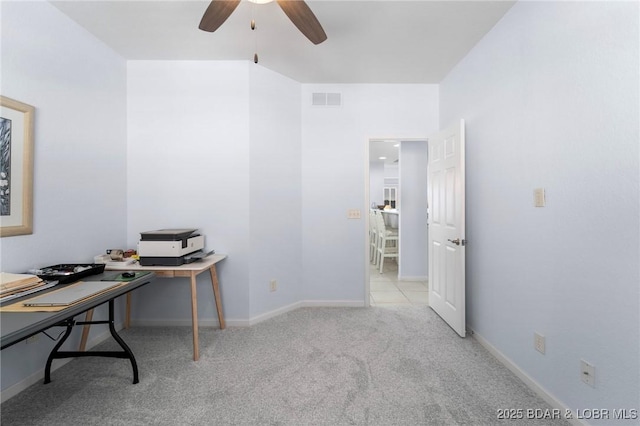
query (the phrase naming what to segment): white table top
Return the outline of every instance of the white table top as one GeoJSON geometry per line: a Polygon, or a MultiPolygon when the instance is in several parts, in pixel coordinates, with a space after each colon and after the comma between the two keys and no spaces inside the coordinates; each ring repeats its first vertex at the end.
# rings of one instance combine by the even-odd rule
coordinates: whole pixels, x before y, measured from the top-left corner
{"type": "Polygon", "coordinates": [[[224,254],[213,254],[203,259],[202,260],[178,266],[162,266],[158,265],[154,266],[142,266],[137,262],[132,264],[122,265],[118,265],[108,264],[105,269],[107,270],[122,271],[173,271],[177,270],[192,271],[198,271],[210,268],[213,265],[221,261],[228,256],[224,254]]]}

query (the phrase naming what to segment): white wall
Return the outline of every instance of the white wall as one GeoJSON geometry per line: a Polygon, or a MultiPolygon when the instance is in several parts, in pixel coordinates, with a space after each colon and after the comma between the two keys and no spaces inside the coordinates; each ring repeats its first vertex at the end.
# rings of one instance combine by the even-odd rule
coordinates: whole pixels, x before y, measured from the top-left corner
{"type": "Polygon", "coordinates": [[[301,112],[300,108],[301,88],[300,84],[263,67],[250,64],[250,215],[250,283],[250,314],[251,318],[291,305],[300,299],[303,280],[302,270],[301,169],[301,112]],[[277,280],[277,290],[271,293],[269,286],[271,279],[277,280]]]}
{"type": "MultiPolygon", "coordinates": [[[[231,324],[236,320],[249,319],[250,207],[250,132],[249,62],[231,62],[181,61],[129,61],[127,71],[128,93],[128,221],[127,240],[130,247],[136,247],[140,232],[164,228],[198,228],[206,238],[206,247],[230,255],[218,267],[225,318],[231,324]]],[[[181,279],[163,280],[134,293],[132,319],[139,323],[191,323],[189,280],[181,279]]],[[[200,274],[198,284],[198,313],[204,325],[217,317],[214,307],[210,278],[207,274],[200,274]]]]}
{"type": "MultiPolygon", "coordinates": [[[[165,228],[197,227],[206,237],[208,248],[229,255],[218,267],[225,318],[230,325],[245,324],[259,316],[298,302],[302,283],[301,258],[301,151],[300,84],[250,62],[154,61],[130,61],[128,67],[129,144],[128,149],[129,196],[128,225],[129,247],[135,247],[141,231],[165,228]],[[271,293],[269,285],[271,279],[277,280],[277,290],[271,293]]],[[[191,324],[189,288],[185,279],[164,280],[161,285],[141,289],[134,297],[133,320],[140,324],[191,324]]],[[[198,312],[203,324],[216,323],[209,277],[204,273],[198,283],[198,312]]]]}
{"type": "Polygon", "coordinates": [[[347,209],[358,208],[365,214],[371,205],[365,196],[370,183],[365,181],[365,165],[369,162],[364,150],[371,138],[385,139],[426,137],[438,130],[438,87],[434,85],[302,85],[302,212],[303,270],[305,282],[303,300],[329,300],[335,303],[353,304],[364,303],[365,293],[365,275],[368,265],[366,242],[366,214],[359,220],[347,219],[347,209]],[[342,107],[319,107],[310,105],[313,92],[341,92],[343,103],[342,107]]]}
{"type": "Polygon", "coordinates": [[[638,409],[640,400],[639,235],[639,17],[638,2],[518,2],[441,84],[441,125],[459,118],[466,119],[467,151],[467,321],[474,330],[554,396],[573,409],[638,409]],[[592,363],[596,369],[595,389],[581,383],[579,376],[579,359],[592,363]],[[546,335],[546,355],[541,355],[533,350],[533,331],[546,335]],[[546,188],[547,207],[533,208],[533,188],[546,188]]]}
{"type": "MultiPolygon", "coordinates": [[[[230,324],[250,321],[301,301],[339,303],[363,303],[365,283],[365,220],[346,220],[347,209],[358,208],[366,213],[364,172],[366,143],[374,136],[416,137],[437,130],[437,86],[341,86],[347,103],[342,108],[308,110],[311,89],[249,62],[201,62],[133,61],[128,64],[128,168],[129,177],[128,244],[134,247],[140,231],[168,227],[198,227],[212,243],[208,246],[230,256],[219,266],[225,317],[230,324]],[[303,201],[322,204],[316,212],[303,205],[303,201]],[[324,150],[331,144],[339,144],[341,156],[334,158],[335,148],[324,150]],[[278,280],[278,291],[269,292],[269,280],[278,280]],[[332,224],[327,230],[314,220],[329,220],[332,224]],[[176,171],[158,176],[159,165],[164,170],[176,171]],[[321,178],[317,186],[312,181],[318,172],[321,178]],[[332,114],[329,124],[321,114],[332,114]],[[179,223],[166,221],[178,217],[179,223]]],[[[175,300],[188,300],[188,286],[180,279],[139,291],[134,298],[133,319],[139,323],[190,323],[189,303],[177,307],[175,300]]],[[[214,322],[215,314],[209,297],[199,299],[199,315],[203,323],[214,322]]],[[[199,294],[210,295],[210,285],[205,276],[198,285],[199,294]]]]}
{"type": "MultiPolygon", "coordinates": [[[[34,226],[32,235],[5,237],[0,240],[0,266],[2,271],[15,272],[62,263],[93,262],[93,256],[110,247],[122,246],[126,238],[126,102],[126,62],[46,2],[2,2],[1,14],[2,34],[2,95],[35,106],[34,126],[34,226]]],[[[21,342],[1,352],[1,385],[4,399],[9,387],[43,369],[48,353],[55,343],[41,335],[36,343],[21,342]]],[[[77,345],[79,332],[70,338],[68,346],[77,345]]],[[[104,326],[92,327],[92,336],[104,331],[104,326]]],[[[105,309],[96,312],[96,318],[107,316],[105,309]]]]}
{"type": "Polygon", "coordinates": [[[424,281],[428,280],[428,262],[427,249],[428,245],[427,232],[427,175],[428,147],[426,139],[421,141],[402,141],[400,148],[400,164],[399,168],[400,176],[400,196],[401,204],[399,225],[400,239],[399,279],[403,280],[424,281]]]}

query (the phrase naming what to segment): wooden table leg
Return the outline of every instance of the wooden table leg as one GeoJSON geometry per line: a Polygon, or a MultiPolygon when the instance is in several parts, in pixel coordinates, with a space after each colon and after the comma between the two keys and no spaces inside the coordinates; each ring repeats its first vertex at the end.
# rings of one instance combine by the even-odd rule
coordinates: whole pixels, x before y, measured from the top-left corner
{"type": "Polygon", "coordinates": [[[193,338],[193,358],[196,362],[199,358],[199,345],[198,326],[197,303],[197,296],[196,275],[195,271],[191,271],[191,294],[192,316],[193,338]]]}
{"type": "Polygon", "coordinates": [[[226,328],[222,307],[221,298],[219,288],[219,284],[216,271],[215,264],[210,267],[211,280],[213,288],[214,296],[220,326],[221,330],[226,328]]]}
{"type": "MultiPolygon", "coordinates": [[[[90,329],[90,324],[84,324],[83,328],[80,345],[79,347],[79,351],[85,351],[87,341],[90,329]]],[[[89,322],[92,321],[93,313],[94,311],[95,310],[91,309],[86,312],[85,317],[85,322],[89,322]]]]}
{"type": "Polygon", "coordinates": [[[127,329],[130,327],[130,320],[131,300],[131,292],[127,292],[129,293],[126,293],[126,300],[125,317],[124,328],[127,329]]]}

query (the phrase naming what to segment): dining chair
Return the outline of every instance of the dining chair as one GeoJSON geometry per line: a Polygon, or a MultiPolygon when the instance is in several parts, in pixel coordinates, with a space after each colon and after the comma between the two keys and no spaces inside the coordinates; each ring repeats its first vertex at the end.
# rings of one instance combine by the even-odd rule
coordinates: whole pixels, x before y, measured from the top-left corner
{"type": "Polygon", "coordinates": [[[369,229],[370,251],[370,262],[377,266],[377,245],[378,243],[377,238],[378,234],[377,229],[377,222],[376,215],[378,211],[371,208],[369,218],[369,229]]]}
{"type": "Polygon", "coordinates": [[[379,266],[379,272],[383,274],[384,258],[394,258],[398,259],[399,255],[399,245],[398,229],[390,229],[386,227],[383,216],[381,212],[377,212],[376,216],[377,234],[376,262],[375,265],[379,266]],[[387,243],[394,243],[391,245],[387,243]]]}

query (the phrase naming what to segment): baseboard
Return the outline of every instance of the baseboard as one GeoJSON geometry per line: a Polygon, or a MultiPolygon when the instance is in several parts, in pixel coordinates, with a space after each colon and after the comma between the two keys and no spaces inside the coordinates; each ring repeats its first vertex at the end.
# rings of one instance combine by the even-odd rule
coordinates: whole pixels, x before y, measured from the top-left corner
{"type": "MultiPolygon", "coordinates": [[[[191,319],[142,319],[144,320],[131,319],[131,326],[133,327],[137,326],[148,327],[177,326],[191,327],[192,323],[191,319]]],[[[219,323],[217,319],[199,319],[198,324],[203,327],[218,327],[219,323]]],[[[225,320],[227,325],[231,325],[229,320],[225,320]]]]}
{"type": "MultiPolygon", "coordinates": [[[[527,373],[521,369],[511,360],[480,335],[471,328],[467,326],[471,336],[476,340],[506,367],[529,387],[533,391],[553,408],[559,410],[562,414],[570,410],[568,407],[531,377],[527,373]]],[[[586,426],[589,424],[574,418],[567,419],[570,424],[578,426],[586,426]]]]}
{"type": "MultiPolygon", "coordinates": [[[[3,403],[10,399],[24,390],[35,384],[39,382],[43,382],[44,378],[44,367],[34,373],[4,390],[0,394],[0,403],[3,403]]],[[[61,359],[54,365],[52,367],[51,371],[54,372],[59,368],[72,361],[74,358],[67,358],[65,359],[61,359]]]]}
{"type": "Polygon", "coordinates": [[[428,281],[428,276],[398,276],[398,280],[401,281],[413,282],[422,281],[428,281]]]}
{"type": "MultiPolygon", "coordinates": [[[[43,368],[35,372],[29,376],[4,390],[0,394],[0,403],[3,403],[33,385],[44,380],[44,366],[43,368]]],[[[106,340],[111,338],[111,334],[108,329],[86,342],[86,350],[92,348],[106,340]]],[[[73,360],[75,358],[65,358],[61,359],[57,359],[55,363],[52,365],[51,372],[55,371],[73,360]]],[[[116,326],[116,330],[122,329],[122,323],[118,326],[116,326]]]]}
{"type": "Polygon", "coordinates": [[[249,325],[253,325],[277,316],[300,308],[309,307],[365,307],[364,301],[352,300],[303,300],[275,310],[254,317],[249,320],[249,325]]]}
{"type": "MultiPolygon", "coordinates": [[[[303,300],[291,304],[247,319],[225,319],[226,326],[235,327],[246,327],[254,325],[269,319],[300,308],[307,307],[365,307],[364,300],[303,300]]],[[[189,319],[171,319],[131,320],[132,326],[186,326],[191,327],[192,323],[190,317],[189,319]]],[[[199,319],[198,324],[203,327],[219,327],[219,323],[217,319],[199,319]]]]}
{"type": "Polygon", "coordinates": [[[249,326],[262,322],[269,319],[300,308],[302,306],[302,302],[296,302],[289,305],[261,314],[257,316],[253,317],[247,321],[249,326]]]}
{"type": "Polygon", "coordinates": [[[300,302],[302,307],[364,307],[365,305],[364,300],[304,300],[300,302]]]}

